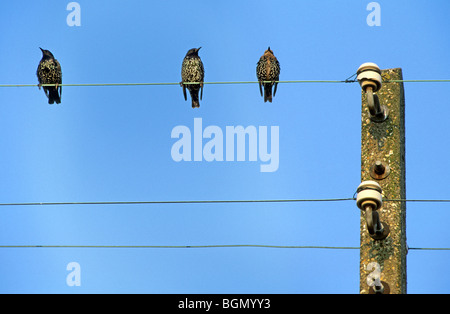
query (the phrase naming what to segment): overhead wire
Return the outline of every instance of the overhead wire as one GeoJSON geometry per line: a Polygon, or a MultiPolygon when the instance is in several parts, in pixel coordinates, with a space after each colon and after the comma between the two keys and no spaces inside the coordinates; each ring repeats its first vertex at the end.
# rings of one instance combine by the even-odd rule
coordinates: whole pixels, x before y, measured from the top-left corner
{"type": "MultiPolygon", "coordinates": [[[[341,250],[359,250],[361,247],[345,246],[310,246],[288,245],[275,245],[241,244],[225,244],[221,245],[216,245],[0,245],[0,248],[56,248],[79,249],[199,249],[222,248],[264,248],[287,249],[318,249],[341,250]]],[[[450,251],[450,248],[426,247],[428,248],[412,247],[408,247],[408,251],[412,250],[445,251],[450,251]]]]}
{"type": "MultiPolygon", "coordinates": [[[[352,201],[356,200],[355,196],[350,198],[335,198],[313,199],[270,199],[226,200],[185,200],[139,201],[99,201],[77,202],[22,202],[0,203],[0,206],[54,206],[58,205],[62,206],[73,205],[144,205],[167,204],[216,204],[239,203],[285,203],[308,202],[335,202],[352,201]]],[[[382,199],[386,202],[435,202],[433,203],[441,202],[446,203],[450,202],[450,199],[382,199]]]]}
{"type": "MultiPolygon", "coordinates": [[[[151,204],[200,204],[223,203],[277,203],[300,202],[331,202],[357,200],[353,197],[351,198],[306,199],[289,199],[267,200],[211,200],[169,201],[136,201],[82,202],[44,202],[0,203],[0,206],[37,206],[60,205],[128,205],[151,204]]],[[[310,246],[261,245],[240,244],[234,245],[205,245],[179,246],[121,245],[0,245],[0,248],[232,248],[243,247],[266,248],[328,249],[361,249],[357,247],[310,246]]],[[[58,84],[58,86],[76,87],[139,86],[151,86],[180,85],[180,82],[158,82],[154,83],[110,83],[66,84],[58,84]]],[[[353,75],[345,80],[305,80],[275,81],[280,84],[299,83],[353,83],[357,82],[353,75]]],[[[430,80],[388,80],[382,82],[384,83],[449,83],[450,79],[434,79],[430,80]]],[[[383,201],[402,202],[450,202],[450,199],[383,199],[383,201]]],[[[261,83],[258,81],[232,81],[228,82],[201,82],[204,84],[218,85],[221,84],[256,84],[261,83]]],[[[37,84],[0,84],[0,87],[6,88],[11,87],[37,87],[37,84]]],[[[407,248],[410,250],[450,250],[450,248],[407,248]]],[[[200,82],[186,82],[183,84],[199,84],[200,82]]],[[[56,84],[43,84],[40,86],[56,86],[56,84]]]]}
{"type": "Polygon", "coordinates": [[[330,202],[347,201],[354,200],[354,198],[329,198],[327,199],[277,199],[255,200],[180,200],[158,201],[120,201],[76,202],[33,202],[25,203],[27,202],[15,203],[0,203],[0,206],[36,206],[41,205],[45,206],[56,205],[135,205],[168,204],[215,204],[220,203],[224,204],[231,203],[283,203],[306,202],[330,202]]]}
{"type": "MultiPolygon", "coordinates": [[[[109,87],[120,86],[150,86],[173,85],[180,85],[180,82],[157,82],[153,83],[97,83],[75,84],[58,84],[58,86],[83,87],[104,87],[111,86],[109,87]]],[[[183,84],[189,85],[196,84],[213,85],[248,84],[259,84],[259,81],[223,81],[221,82],[184,82],[183,84]]],[[[350,83],[350,81],[346,82],[341,80],[292,80],[288,81],[274,81],[281,84],[292,83],[350,83]]],[[[1,84],[0,87],[37,87],[37,84],[1,84]]],[[[40,86],[47,87],[53,87],[57,84],[43,84],[40,86]]],[[[263,81],[263,83],[270,83],[273,81],[263,81]]]]}
{"type": "MultiPolygon", "coordinates": [[[[360,247],[342,246],[310,246],[288,245],[269,245],[247,244],[225,244],[223,245],[0,245],[0,248],[60,248],[77,249],[75,248],[86,249],[94,248],[101,249],[117,249],[121,248],[128,249],[156,249],[161,248],[172,249],[195,248],[268,248],[301,249],[329,249],[352,250],[360,249],[360,247]]],[[[198,200],[164,201],[131,201],[117,202],[51,202],[13,203],[0,203],[0,206],[25,206],[80,205],[129,205],[152,204],[202,204],[225,203],[277,203],[300,202],[327,202],[350,201],[357,200],[353,197],[351,198],[338,198],[316,199],[302,199],[242,200],[198,200]]],[[[385,199],[382,201],[418,202],[450,202],[450,200],[446,199],[385,199]]],[[[450,250],[450,248],[420,248],[412,247],[407,250],[424,250],[445,251],[450,250]]]]}
{"type": "MultiPolygon", "coordinates": [[[[180,82],[145,82],[143,83],[93,83],[71,84],[58,84],[58,86],[65,87],[98,87],[131,86],[161,86],[180,85],[180,82]]],[[[351,77],[345,80],[295,80],[273,81],[281,84],[291,84],[314,83],[352,83],[359,82],[355,79],[350,79],[351,77]]],[[[450,83],[450,79],[419,79],[415,80],[388,80],[382,82],[384,83],[450,83]]],[[[201,83],[205,85],[212,84],[210,85],[253,84],[259,84],[259,81],[218,81],[216,82],[184,82],[183,84],[189,85],[192,84],[199,84],[201,83]]],[[[0,84],[0,88],[17,87],[37,87],[39,84],[0,84]]],[[[40,84],[44,87],[53,87],[57,84],[40,84]]],[[[263,81],[263,83],[271,83],[272,81],[263,81]]]]}
{"type": "Polygon", "coordinates": [[[137,248],[146,249],[156,249],[163,248],[170,249],[193,248],[273,248],[296,249],[339,249],[346,250],[359,249],[359,247],[349,247],[327,246],[306,246],[284,245],[269,245],[247,244],[232,244],[228,245],[226,244],[224,245],[0,245],[0,248],[99,248],[97,249],[107,248],[114,249],[118,248],[139,249],[137,248]]]}

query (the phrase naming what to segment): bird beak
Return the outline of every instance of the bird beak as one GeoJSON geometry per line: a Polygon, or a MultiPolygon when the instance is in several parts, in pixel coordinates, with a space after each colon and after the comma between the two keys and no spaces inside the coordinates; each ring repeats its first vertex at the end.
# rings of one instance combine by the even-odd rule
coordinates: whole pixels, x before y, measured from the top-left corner
{"type": "Polygon", "coordinates": [[[44,51],[40,46],[39,48],[43,53],[44,51]]]}
{"type": "Polygon", "coordinates": [[[203,47],[199,47],[197,50],[197,53],[201,48],[203,47]]]}

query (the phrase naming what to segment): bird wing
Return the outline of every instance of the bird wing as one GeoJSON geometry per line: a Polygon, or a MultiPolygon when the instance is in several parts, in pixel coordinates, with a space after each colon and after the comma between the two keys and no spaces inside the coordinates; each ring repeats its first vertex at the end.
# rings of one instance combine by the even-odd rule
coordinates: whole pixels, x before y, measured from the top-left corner
{"type": "Polygon", "coordinates": [[[58,74],[59,72],[58,87],[60,99],[62,98],[62,86],[59,84],[62,84],[62,71],[61,66],[58,60],[55,59],[56,66],[57,72],[58,74]]]}
{"type": "MultiPolygon", "coordinates": [[[[277,74],[276,78],[274,79],[277,81],[279,81],[280,68],[280,64],[278,60],[276,59],[275,58],[275,63],[277,74]]],[[[277,88],[278,83],[276,81],[274,84],[274,89],[273,96],[277,95],[276,94],[277,88]]]]}
{"type": "Polygon", "coordinates": [[[186,89],[186,85],[182,82],[183,94],[186,102],[187,98],[186,89]]]}
{"type": "Polygon", "coordinates": [[[200,60],[201,74],[201,79],[200,90],[201,88],[200,96],[200,100],[202,100],[203,89],[204,73],[205,73],[203,63],[200,58],[199,62],[200,60]]]}
{"type": "Polygon", "coordinates": [[[262,82],[264,79],[262,76],[263,75],[264,59],[263,61],[264,57],[263,55],[257,63],[257,76],[259,83],[259,87],[261,96],[263,96],[262,85],[263,85],[262,82]]]}

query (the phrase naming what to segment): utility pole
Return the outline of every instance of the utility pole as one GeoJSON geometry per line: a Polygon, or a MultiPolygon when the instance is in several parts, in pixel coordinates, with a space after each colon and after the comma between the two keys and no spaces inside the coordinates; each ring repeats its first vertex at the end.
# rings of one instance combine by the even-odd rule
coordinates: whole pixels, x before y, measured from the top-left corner
{"type": "MultiPolygon", "coordinates": [[[[368,284],[368,278],[378,271],[379,281],[383,286],[382,293],[401,294],[406,294],[406,257],[407,253],[406,234],[406,202],[393,200],[406,199],[405,170],[405,103],[403,82],[389,82],[403,79],[401,68],[380,71],[383,83],[376,92],[375,102],[379,101],[378,108],[384,109],[385,116],[379,112],[374,117],[373,100],[371,111],[369,110],[371,99],[372,90],[364,90],[364,86],[360,80],[360,84],[363,88],[362,99],[361,154],[361,181],[375,181],[381,187],[383,200],[381,208],[376,210],[377,218],[385,228],[383,236],[369,233],[368,226],[368,217],[365,211],[361,209],[360,250],[360,294],[366,294],[378,291],[374,286],[368,284]]],[[[379,70],[375,64],[363,64],[370,67],[374,65],[378,72],[379,70]]]]}

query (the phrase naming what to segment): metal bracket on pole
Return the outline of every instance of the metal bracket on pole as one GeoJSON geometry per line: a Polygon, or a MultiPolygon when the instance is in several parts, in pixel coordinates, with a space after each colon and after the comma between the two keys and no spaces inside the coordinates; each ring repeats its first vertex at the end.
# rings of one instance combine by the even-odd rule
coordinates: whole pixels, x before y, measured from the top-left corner
{"type": "Polygon", "coordinates": [[[363,63],[357,71],[357,79],[361,86],[367,97],[368,104],[370,115],[370,119],[374,122],[380,123],[384,121],[388,118],[389,112],[388,108],[385,106],[380,104],[378,97],[375,93],[382,87],[382,83],[381,72],[380,68],[374,63],[363,63]]]}
{"type": "Polygon", "coordinates": [[[377,182],[373,181],[363,181],[359,186],[357,190],[357,205],[360,209],[365,211],[366,222],[369,235],[375,240],[381,240],[386,238],[389,234],[390,230],[387,224],[380,221],[378,212],[377,210],[382,207],[382,191],[380,186],[377,182]]]}

